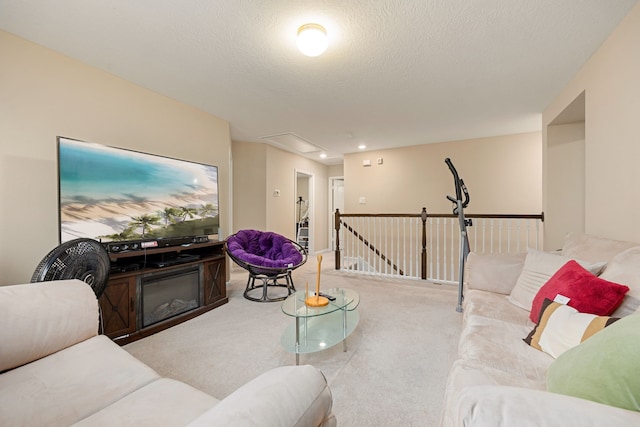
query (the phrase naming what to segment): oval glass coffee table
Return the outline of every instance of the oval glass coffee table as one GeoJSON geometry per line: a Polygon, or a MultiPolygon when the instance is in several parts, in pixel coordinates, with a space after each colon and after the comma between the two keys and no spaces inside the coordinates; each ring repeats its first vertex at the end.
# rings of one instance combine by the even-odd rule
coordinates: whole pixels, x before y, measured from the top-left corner
{"type": "Polygon", "coordinates": [[[329,296],[335,299],[329,301],[328,305],[321,307],[310,307],[305,304],[305,291],[298,291],[288,297],[282,304],[282,311],[287,315],[295,318],[295,324],[290,325],[284,332],[281,342],[286,350],[296,354],[296,365],[299,364],[299,355],[321,351],[343,342],[343,352],[347,350],[346,339],[358,325],[359,315],[356,309],[359,303],[359,296],[355,291],[342,288],[322,289],[321,295],[329,296]]]}

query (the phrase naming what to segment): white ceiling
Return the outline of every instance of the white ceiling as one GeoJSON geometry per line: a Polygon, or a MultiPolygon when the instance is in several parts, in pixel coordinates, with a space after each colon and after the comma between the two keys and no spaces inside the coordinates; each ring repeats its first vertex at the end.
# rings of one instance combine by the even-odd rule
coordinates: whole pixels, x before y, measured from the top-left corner
{"type": "Polygon", "coordinates": [[[0,28],[230,121],[233,140],[269,142],[264,136],[292,134],[326,151],[328,158],[321,161],[313,151],[302,154],[328,164],[341,163],[343,154],[358,151],[357,145],[365,143],[368,150],[541,130],[541,113],[639,0],[179,0],[0,0],[0,28]],[[296,28],[310,21],[326,27],[330,46],[324,55],[314,58],[305,57],[295,49],[296,28]]]}

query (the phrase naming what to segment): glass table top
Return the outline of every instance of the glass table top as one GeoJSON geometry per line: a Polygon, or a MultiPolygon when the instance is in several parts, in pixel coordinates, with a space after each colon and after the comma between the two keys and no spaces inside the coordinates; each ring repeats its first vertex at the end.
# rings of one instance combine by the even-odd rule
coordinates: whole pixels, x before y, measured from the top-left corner
{"type": "MultiPolygon", "coordinates": [[[[330,288],[328,289],[321,289],[321,294],[332,296],[335,300],[330,300],[328,305],[321,307],[310,307],[305,304],[305,290],[298,291],[288,297],[282,304],[282,311],[287,315],[299,318],[305,318],[325,315],[338,310],[345,310],[352,311],[359,305],[359,295],[353,290],[341,288],[330,288]]],[[[310,291],[309,296],[315,295],[315,292],[310,291]]]]}

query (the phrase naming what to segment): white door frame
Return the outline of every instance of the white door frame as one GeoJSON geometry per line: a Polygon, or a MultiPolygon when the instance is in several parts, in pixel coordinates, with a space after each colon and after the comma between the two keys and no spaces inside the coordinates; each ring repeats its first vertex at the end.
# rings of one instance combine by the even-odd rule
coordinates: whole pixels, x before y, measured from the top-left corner
{"type": "Polygon", "coordinates": [[[344,176],[332,176],[328,178],[329,182],[328,189],[328,207],[329,211],[328,218],[328,234],[329,250],[335,250],[334,233],[335,206],[334,201],[335,191],[334,187],[335,181],[339,180],[344,181],[344,176]]]}
{"type": "MultiPolygon", "coordinates": [[[[298,169],[294,169],[294,195],[295,199],[293,204],[294,208],[294,218],[297,218],[297,205],[295,202],[298,197],[298,188],[297,183],[298,179],[298,175],[304,175],[308,177],[308,190],[309,206],[308,215],[309,219],[308,242],[307,253],[312,254],[314,250],[314,237],[313,239],[315,224],[313,214],[315,208],[314,189],[314,181],[315,177],[313,173],[298,169]]],[[[295,233],[296,239],[297,241],[297,233],[295,233]]],[[[294,231],[295,229],[295,223],[294,225],[294,231]]]]}

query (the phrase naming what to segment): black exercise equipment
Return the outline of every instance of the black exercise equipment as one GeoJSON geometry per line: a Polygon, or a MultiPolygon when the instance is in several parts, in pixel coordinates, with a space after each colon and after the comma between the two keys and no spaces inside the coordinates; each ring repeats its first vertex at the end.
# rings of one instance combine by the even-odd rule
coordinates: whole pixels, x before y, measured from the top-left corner
{"type": "Polygon", "coordinates": [[[471,219],[465,219],[464,210],[467,206],[470,200],[468,191],[463,181],[459,176],[455,167],[450,159],[446,157],[445,162],[453,175],[456,192],[456,198],[446,195],[447,199],[454,203],[453,214],[458,216],[459,227],[461,235],[460,246],[459,273],[459,285],[458,302],[456,310],[462,313],[462,305],[464,297],[463,293],[464,275],[464,269],[467,256],[470,250],[468,235],[466,227],[472,225],[471,219]],[[462,197],[464,193],[464,201],[462,197]]]}

